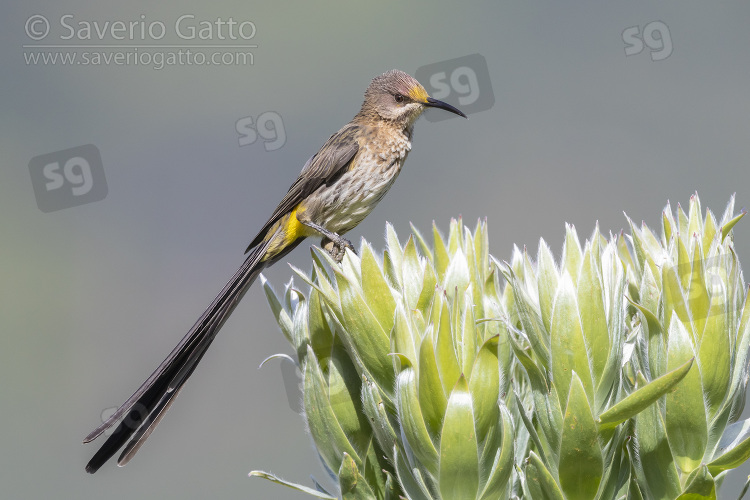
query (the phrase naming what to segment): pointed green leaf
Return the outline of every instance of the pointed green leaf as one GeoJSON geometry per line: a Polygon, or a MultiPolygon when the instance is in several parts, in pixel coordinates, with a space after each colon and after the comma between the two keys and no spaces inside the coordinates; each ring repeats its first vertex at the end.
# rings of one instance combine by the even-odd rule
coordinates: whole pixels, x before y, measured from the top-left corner
{"type": "Polygon", "coordinates": [[[646,253],[647,260],[652,268],[655,264],[655,258],[662,250],[660,243],[649,227],[645,224],[644,220],[641,227],[641,234],[642,240],[646,253]]]}
{"type": "Polygon", "coordinates": [[[650,311],[658,311],[658,307],[661,291],[658,283],[650,269],[647,267],[641,277],[641,282],[639,290],[639,302],[642,306],[650,311]]]}
{"type": "MultiPolygon", "coordinates": [[[[570,387],[570,382],[573,370],[579,374],[587,394],[591,401],[593,401],[593,389],[586,344],[583,335],[576,297],[576,291],[570,276],[565,272],[559,284],[554,306],[551,327],[553,367],[552,365],[553,380],[561,397],[567,397],[570,387]]],[[[560,407],[565,406],[565,400],[560,400],[560,407]]]]}
{"type": "Polygon", "coordinates": [[[724,402],[727,406],[737,396],[745,393],[745,385],[741,382],[746,372],[746,367],[750,353],[750,289],[745,288],[738,293],[744,293],[742,300],[744,304],[742,309],[736,336],[735,347],[736,358],[733,364],[730,386],[730,397],[724,402]]]}
{"type": "Polygon", "coordinates": [[[401,283],[401,273],[403,257],[403,250],[400,245],[398,237],[391,223],[386,223],[386,230],[387,250],[389,254],[390,260],[396,273],[397,283],[401,283]]]}
{"type": "Polygon", "coordinates": [[[396,304],[389,286],[373,252],[369,244],[365,244],[362,248],[361,265],[363,295],[366,302],[370,307],[377,320],[385,332],[389,332],[393,328],[395,304],[396,304]]]}
{"type": "Polygon", "coordinates": [[[595,384],[599,385],[609,354],[609,335],[603,298],[603,292],[594,256],[591,251],[591,247],[587,243],[584,255],[577,290],[577,299],[584,336],[590,355],[595,384]]]}
{"type": "Polygon", "coordinates": [[[448,307],[448,302],[442,294],[440,298],[442,304],[441,309],[439,323],[435,340],[435,354],[442,383],[445,394],[449,394],[459,377],[461,372],[456,351],[454,344],[450,313],[448,307]]]}
{"type": "Polygon", "coordinates": [[[328,388],[312,348],[308,346],[304,372],[303,392],[305,412],[308,427],[315,443],[318,451],[326,465],[333,470],[338,470],[342,459],[345,452],[354,458],[356,462],[361,463],[360,459],[349,441],[336,416],[328,398],[328,388]]]}
{"type": "MultiPolygon", "coordinates": [[[[334,337],[324,313],[324,307],[322,294],[313,287],[310,291],[308,305],[308,318],[310,343],[318,359],[324,359],[330,356],[334,345],[334,337]]],[[[300,352],[299,347],[297,347],[298,353],[300,352]]]]}
{"type": "Polygon", "coordinates": [[[518,394],[514,392],[513,397],[516,403],[518,414],[520,416],[526,430],[531,441],[534,445],[536,450],[539,454],[542,462],[549,464],[554,470],[557,464],[556,457],[548,458],[550,450],[550,445],[540,439],[535,427],[528,415],[518,394]]]}
{"type": "Polygon", "coordinates": [[[440,448],[439,489],[442,497],[446,499],[459,500],[474,500],[477,494],[479,477],[478,448],[477,438],[474,426],[474,418],[472,406],[472,398],[466,379],[461,375],[449,398],[441,436],[440,448]]]}
{"type": "Polygon", "coordinates": [[[485,281],[490,272],[489,249],[489,243],[486,217],[483,219],[478,220],[477,226],[474,235],[474,243],[477,269],[479,273],[478,281],[481,282],[485,281]]]}
{"type": "Polygon", "coordinates": [[[636,415],[652,404],[678,384],[687,374],[693,365],[694,357],[687,361],[687,362],[664,375],[639,388],[601,414],[598,421],[602,428],[610,428],[636,415]]]}
{"type": "Polygon", "coordinates": [[[575,227],[571,224],[566,224],[566,237],[563,249],[563,255],[561,268],[561,273],[566,270],[573,280],[577,282],[579,274],[580,267],[582,260],[582,252],[579,239],[575,227]]]}
{"type": "Polygon", "coordinates": [[[648,358],[650,372],[652,377],[658,377],[662,375],[666,369],[666,350],[665,337],[662,333],[662,329],[661,324],[657,317],[649,310],[641,305],[633,302],[628,299],[629,303],[633,305],[642,315],[646,321],[648,340],[648,358]]]}
{"type": "Polygon", "coordinates": [[[318,362],[327,364],[328,384],[327,382],[328,398],[332,411],[345,434],[359,456],[364,456],[367,447],[371,439],[371,427],[362,410],[361,385],[361,380],[350,358],[342,346],[338,345],[333,350],[330,358],[318,362]]]}
{"type": "Polygon", "coordinates": [[[400,495],[401,491],[399,487],[398,482],[394,477],[387,469],[382,472],[386,475],[385,489],[384,500],[399,500],[400,495]]]}
{"type": "Polygon", "coordinates": [[[727,323],[726,305],[727,299],[724,288],[722,285],[720,290],[716,290],[711,298],[711,303],[708,316],[705,320],[705,326],[698,353],[703,368],[702,372],[703,390],[709,409],[709,415],[713,416],[718,410],[722,403],[729,388],[730,374],[730,365],[732,353],[729,336],[730,332],[727,323]]]}
{"type": "Polygon", "coordinates": [[[623,265],[629,269],[633,269],[637,275],[641,275],[643,268],[641,258],[642,248],[637,244],[635,236],[638,230],[631,219],[626,216],[633,234],[625,235],[622,230],[616,239],[616,246],[617,254],[623,265]],[[631,242],[629,247],[627,242],[631,242]],[[632,247],[632,256],[631,254],[632,247]]]}
{"type": "MultiPolygon", "coordinates": [[[[676,463],[683,472],[690,472],[700,465],[707,443],[707,428],[700,371],[693,368],[666,398],[666,428],[670,446],[676,463]]],[[[676,314],[673,314],[669,329],[668,352],[668,360],[667,367],[670,371],[682,365],[695,356],[689,334],[676,314]]]]}
{"type": "Polygon", "coordinates": [[[499,430],[502,440],[499,448],[495,448],[494,458],[491,469],[484,487],[480,496],[480,500],[493,500],[503,497],[502,492],[504,491],[513,471],[514,455],[514,431],[512,417],[505,405],[500,405],[500,415],[501,429],[499,430]]]}
{"type": "Polygon", "coordinates": [[[733,217],[734,213],[735,201],[736,193],[733,193],[728,201],[721,219],[720,220],[720,225],[725,225],[733,217]]]}
{"type": "Polygon", "coordinates": [[[339,318],[347,333],[341,337],[347,347],[354,351],[377,381],[381,387],[393,387],[394,376],[391,359],[388,355],[390,351],[390,340],[388,335],[384,330],[362,295],[358,286],[344,277],[342,273],[335,270],[342,310],[347,312],[339,318]]]}
{"type": "MultiPolygon", "coordinates": [[[[307,301],[303,298],[305,297],[301,295],[299,301],[296,305],[293,317],[292,340],[292,345],[297,353],[303,353],[306,345],[310,344],[311,338],[309,329],[307,301]]],[[[289,306],[291,309],[291,300],[289,306]]]]}
{"type": "Polygon", "coordinates": [[[469,384],[473,400],[473,405],[477,435],[477,441],[483,442],[491,426],[497,425],[499,414],[499,386],[500,378],[498,358],[498,337],[493,337],[483,344],[478,353],[472,369],[469,384]]]}
{"type": "Polygon", "coordinates": [[[397,409],[402,432],[415,456],[426,469],[430,471],[433,475],[437,475],[438,453],[427,430],[419,402],[417,375],[414,368],[410,366],[404,368],[402,364],[402,369],[396,379],[396,393],[397,409]]]}
{"type": "Polygon", "coordinates": [[[481,316],[483,315],[481,308],[482,297],[481,294],[480,281],[478,278],[478,272],[476,266],[476,257],[474,253],[474,242],[473,237],[469,229],[465,227],[464,245],[463,245],[469,271],[470,283],[472,285],[473,298],[467,303],[474,304],[476,308],[478,308],[477,314],[481,316]]]}
{"type": "Polygon", "coordinates": [[[524,287],[534,302],[534,306],[538,311],[538,293],[536,273],[525,245],[522,252],[516,257],[514,254],[514,266],[518,265],[520,268],[518,275],[522,280],[524,287]],[[516,263],[516,259],[519,261],[516,263]]]}
{"type": "MultiPolygon", "coordinates": [[[[293,271],[302,278],[305,282],[318,291],[326,303],[335,311],[340,314],[341,308],[338,293],[331,281],[329,281],[321,265],[314,258],[313,263],[313,275],[315,279],[308,277],[299,269],[290,264],[293,271]]],[[[312,247],[311,252],[314,256],[317,248],[318,247],[312,247]]]]}
{"type": "Polygon", "coordinates": [[[690,275],[689,285],[686,289],[686,298],[693,323],[693,330],[696,334],[697,343],[699,343],[704,331],[710,305],[710,298],[706,287],[704,261],[700,246],[696,239],[694,246],[694,251],[690,265],[692,269],[689,271],[683,267],[680,271],[690,275]]]}
{"type": "Polygon", "coordinates": [[[588,500],[593,499],[598,489],[603,470],[602,454],[598,441],[597,430],[583,385],[577,373],[573,372],[562,431],[562,439],[560,451],[559,468],[560,484],[567,500],[588,500]]]}
{"type": "Polygon", "coordinates": [[[450,260],[447,250],[442,237],[434,221],[433,222],[433,239],[435,266],[438,282],[442,282],[450,260]]]}
{"type": "Polygon", "coordinates": [[[750,458],[750,419],[739,421],[729,425],[725,430],[719,442],[718,447],[713,459],[708,465],[708,469],[714,476],[724,471],[738,467],[750,458]]]}
{"type": "Polygon", "coordinates": [[[341,307],[338,292],[328,278],[323,266],[330,258],[326,252],[315,246],[311,247],[311,254],[313,258],[313,268],[315,276],[317,276],[317,280],[311,281],[298,269],[293,266],[291,268],[309,284],[317,289],[330,307],[340,315],[341,313],[341,307]]]}
{"type": "Polygon", "coordinates": [[[434,264],[434,260],[432,248],[430,246],[426,241],[419,230],[410,222],[410,227],[415,239],[418,244],[422,254],[425,257],[429,260],[431,264],[434,264]]]}
{"type": "Polygon", "coordinates": [[[425,317],[430,313],[430,307],[435,299],[435,297],[439,292],[437,288],[436,289],[437,279],[433,266],[428,262],[424,267],[424,272],[421,292],[416,305],[416,310],[421,312],[425,317]]]}
{"type": "Polygon", "coordinates": [[[689,220],[685,212],[680,203],[678,203],[677,206],[678,233],[685,235],[689,234],[688,229],[689,224],[689,220]]]}
{"type": "Polygon", "coordinates": [[[389,286],[398,292],[399,294],[403,292],[403,287],[400,276],[401,269],[396,267],[388,250],[383,251],[383,273],[389,286]]]}
{"type": "Polygon", "coordinates": [[[390,336],[392,343],[392,352],[405,355],[412,363],[416,362],[417,356],[414,335],[411,329],[411,323],[407,317],[403,307],[400,302],[396,308],[394,325],[390,336]]]}
{"type": "Polygon", "coordinates": [[[415,309],[417,305],[422,289],[424,263],[420,261],[413,238],[411,236],[405,245],[402,264],[402,274],[404,298],[408,309],[415,309]]]}
{"type": "MultiPolygon", "coordinates": [[[[676,497],[681,491],[680,479],[669,445],[659,405],[650,405],[636,415],[635,420],[635,432],[640,469],[635,469],[642,474],[643,489],[650,492],[653,498],[664,499],[671,499],[676,497]]],[[[645,385],[645,380],[641,379],[640,386],[645,385]]]]}
{"type": "Polygon", "coordinates": [[[465,296],[465,307],[460,315],[461,322],[459,331],[460,337],[458,344],[460,352],[461,367],[462,371],[466,377],[470,377],[475,358],[477,354],[477,331],[474,313],[474,307],[472,307],[472,295],[473,284],[471,284],[467,290],[465,296]]]}
{"type": "Polygon", "coordinates": [[[537,500],[566,500],[559,487],[550,473],[538,456],[534,451],[530,451],[526,468],[526,479],[525,486],[529,488],[530,498],[537,500]]]}
{"type": "Polygon", "coordinates": [[[702,214],[700,202],[697,192],[695,194],[691,195],[689,204],[688,231],[688,238],[694,234],[702,234],[703,232],[702,214]]]}
{"type": "Polygon", "coordinates": [[[380,391],[375,383],[367,378],[363,377],[362,388],[362,401],[363,413],[369,420],[374,435],[380,447],[385,453],[389,453],[388,458],[393,461],[393,450],[398,438],[391,422],[390,418],[380,391]]]}
{"type": "Polygon", "coordinates": [[[710,248],[711,244],[716,236],[718,228],[716,222],[714,215],[711,210],[707,210],[704,225],[704,230],[702,238],[702,245],[703,249],[707,250],[710,248]]]}
{"type": "MultiPolygon", "coordinates": [[[[471,278],[465,254],[459,247],[452,256],[444,277],[443,287],[451,297],[458,290],[458,294],[462,295],[470,284],[471,278]]],[[[457,301],[458,295],[455,299],[457,301]]]]}
{"type": "Polygon", "coordinates": [[[448,249],[448,253],[452,256],[460,246],[462,241],[463,233],[463,226],[462,219],[459,215],[458,219],[451,219],[450,223],[448,243],[447,245],[448,249]]]}
{"type": "Polygon", "coordinates": [[[559,274],[551,250],[543,239],[540,239],[537,259],[539,304],[542,321],[545,329],[549,331],[550,327],[554,297],[558,286],[559,274]]]}
{"type": "Polygon", "coordinates": [[[249,477],[258,477],[266,479],[270,481],[318,498],[326,500],[337,500],[337,498],[323,493],[319,491],[309,487],[287,481],[271,473],[256,470],[249,473],[249,477]]]}
{"type": "Polygon", "coordinates": [[[294,344],[292,337],[292,320],[287,312],[283,308],[272,288],[263,274],[261,274],[260,278],[268,303],[277,322],[283,334],[291,344],[294,344]]]}
{"type": "Polygon", "coordinates": [[[419,400],[425,422],[432,436],[438,436],[441,428],[447,405],[447,398],[443,389],[434,350],[432,327],[429,327],[427,332],[422,339],[419,352],[419,374],[418,378],[419,388],[419,400]]]}
{"type": "Polygon", "coordinates": [[[610,352],[600,381],[597,386],[596,391],[597,413],[602,410],[601,406],[606,400],[609,394],[616,390],[616,386],[619,382],[621,370],[623,363],[623,347],[626,342],[626,329],[625,310],[623,303],[627,286],[625,269],[618,255],[616,245],[610,243],[604,250],[602,256],[602,286],[605,299],[605,307],[610,338],[610,352]]]}
{"type": "Polygon", "coordinates": [[[629,479],[633,474],[626,443],[632,438],[632,428],[627,431],[623,428],[614,431],[612,439],[609,442],[604,450],[604,460],[606,465],[604,469],[599,489],[595,498],[598,500],[625,498],[627,495],[629,479]]]}
{"type": "Polygon", "coordinates": [[[673,217],[671,213],[671,207],[668,201],[666,206],[662,212],[662,228],[663,234],[662,243],[665,247],[667,245],[676,229],[673,217]]]}
{"type": "Polygon", "coordinates": [[[743,210],[740,214],[736,216],[724,224],[721,229],[721,240],[723,241],[732,229],[736,223],[746,215],[747,211],[743,210]]]}
{"type": "Polygon", "coordinates": [[[682,290],[687,290],[691,274],[691,263],[689,255],[682,237],[677,239],[677,273],[682,290]]]}
{"type": "Polygon", "coordinates": [[[338,472],[339,483],[341,490],[342,500],[375,500],[375,496],[365,480],[359,473],[356,463],[350,456],[345,453],[341,466],[338,472]]]}
{"type": "Polygon", "coordinates": [[[536,414],[546,442],[549,446],[552,454],[556,460],[559,449],[563,417],[555,386],[548,386],[544,374],[541,370],[528,355],[511,337],[511,344],[517,359],[525,369],[532,387],[532,393],[536,410],[536,414]]]}
{"type": "MultiPolygon", "coordinates": [[[[673,311],[676,314],[680,321],[687,324],[690,320],[687,307],[680,282],[680,279],[677,273],[679,267],[665,263],[662,268],[662,285],[664,308],[664,323],[668,325],[671,320],[673,311]]],[[[692,339],[694,335],[691,328],[690,334],[692,339]]]]}
{"type": "Polygon", "coordinates": [[[713,478],[704,464],[692,473],[688,479],[687,486],[684,491],[676,500],[716,500],[716,485],[713,478]]]}
{"type": "Polygon", "coordinates": [[[422,478],[419,469],[416,468],[412,469],[408,463],[404,451],[397,448],[394,451],[396,466],[396,472],[399,479],[399,483],[407,496],[409,500],[433,500],[433,496],[431,495],[422,478]]]}
{"type": "Polygon", "coordinates": [[[356,284],[361,287],[361,262],[359,256],[352,252],[346,252],[340,264],[340,270],[351,282],[356,284]]]}
{"type": "Polygon", "coordinates": [[[540,315],[538,311],[537,306],[525,287],[515,273],[508,268],[500,268],[512,288],[515,308],[514,308],[523,327],[524,332],[528,338],[532,348],[540,360],[545,369],[550,366],[550,338],[548,330],[545,329],[540,315]]]}

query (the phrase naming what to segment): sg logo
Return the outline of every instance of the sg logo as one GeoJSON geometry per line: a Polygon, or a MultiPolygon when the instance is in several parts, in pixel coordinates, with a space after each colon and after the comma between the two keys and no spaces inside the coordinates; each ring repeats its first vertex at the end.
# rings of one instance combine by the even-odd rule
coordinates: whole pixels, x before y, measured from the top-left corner
{"type": "MultiPolygon", "coordinates": [[[[494,105],[494,96],[486,60],[480,53],[470,55],[421,67],[415,73],[415,78],[421,82],[425,83],[426,89],[432,97],[454,104],[467,114],[488,110],[494,105]]],[[[424,115],[428,121],[437,121],[449,118],[454,115],[428,112],[424,115]]]]}
{"type": "Polygon", "coordinates": [[[265,151],[273,151],[282,147],[286,141],[286,135],[282,119],[280,115],[273,111],[267,111],[259,114],[255,123],[252,116],[239,119],[236,123],[236,130],[239,135],[238,142],[240,147],[256,143],[259,135],[263,140],[265,151]]]}
{"type": "Polygon", "coordinates": [[[660,21],[654,21],[645,25],[641,34],[639,26],[633,26],[625,29],[622,34],[622,38],[626,45],[625,50],[626,56],[640,54],[644,49],[644,45],[650,49],[650,54],[652,61],[660,61],[665,59],[671,55],[673,50],[671,35],[666,24],[660,21]]]}
{"type": "Polygon", "coordinates": [[[106,197],[108,190],[104,173],[100,152],[94,145],[85,145],[35,157],[28,163],[38,208],[44,212],[50,212],[100,200],[106,197]]]}

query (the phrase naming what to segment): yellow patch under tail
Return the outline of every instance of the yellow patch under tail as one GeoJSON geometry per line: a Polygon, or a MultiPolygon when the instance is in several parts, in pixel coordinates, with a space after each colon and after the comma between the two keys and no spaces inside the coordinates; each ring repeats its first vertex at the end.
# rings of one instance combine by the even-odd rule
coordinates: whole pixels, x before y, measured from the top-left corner
{"type": "Polygon", "coordinates": [[[282,252],[285,248],[299,239],[313,235],[315,231],[301,223],[297,217],[298,212],[305,211],[300,202],[289,214],[284,216],[275,224],[270,229],[266,238],[270,243],[265,255],[262,260],[267,261],[282,252]]]}

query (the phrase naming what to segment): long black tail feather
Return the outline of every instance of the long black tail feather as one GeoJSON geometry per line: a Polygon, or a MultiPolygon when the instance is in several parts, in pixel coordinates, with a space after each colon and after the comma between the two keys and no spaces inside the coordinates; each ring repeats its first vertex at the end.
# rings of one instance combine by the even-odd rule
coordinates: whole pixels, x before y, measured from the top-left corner
{"type": "MultiPolygon", "coordinates": [[[[119,422],[116,429],[87,464],[86,471],[93,474],[125,445],[124,450],[118,460],[118,465],[123,466],[134,456],[164,415],[187,380],[193,372],[222,326],[247,290],[266,266],[272,263],[262,261],[267,245],[261,245],[252,250],[242,265],[182,340],[133,395],[108,419],[87,436],[83,442],[88,443],[119,422]]],[[[281,254],[272,260],[279,260],[281,254]]]]}

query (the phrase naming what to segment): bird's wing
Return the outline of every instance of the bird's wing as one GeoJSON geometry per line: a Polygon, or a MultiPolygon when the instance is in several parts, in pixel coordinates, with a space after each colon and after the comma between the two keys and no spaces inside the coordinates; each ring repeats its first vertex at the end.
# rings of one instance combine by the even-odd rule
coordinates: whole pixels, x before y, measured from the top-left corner
{"type": "Polygon", "coordinates": [[[359,126],[350,123],[335,134],[331,136],[323,147],[307,161],[300,174],[269,219],[250,244],[246,253],[262,242],[264,238],[273,225],[286,214],[290,212],[303,200],[321,186],[330,184],[346,171],[359,148],[357,138],[359,126]]]}

